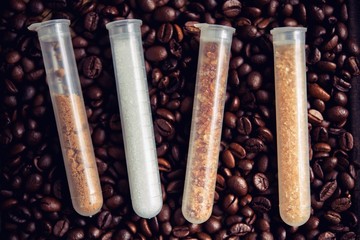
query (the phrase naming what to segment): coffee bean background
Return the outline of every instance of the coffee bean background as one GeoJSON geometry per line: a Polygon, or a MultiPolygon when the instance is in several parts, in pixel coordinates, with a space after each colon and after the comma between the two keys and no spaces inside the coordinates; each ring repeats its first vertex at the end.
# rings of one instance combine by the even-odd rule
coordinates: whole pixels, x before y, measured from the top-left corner
{"type": "Polygon", "coordinates": [[[355,239],[359,216],[356,209],[355,188],[360,161],[351,157],[355,143],[350,125],[352,90],[351,79],[360,73],[358,59],[360,49],[349,28],[349,2],[342,0],[245,0],[227,0],[223,1],[207,0],[192,1],[182,0],[73,0],[6,0],[0,2],[0,177],[1,239],[266,239],[355,239]],[[312,216],[306,224],[300,227],[289,227],[281,221],[278,211],[273,63],[272,39],[269,31],[276,26],[304,26],[308,27],[306,53],[308,90],[312,208],[312,216]],[[79,216],[72,208],[51,104],[37,34],[26,30],[31,23],[57,18],[70,19],[74,49],[86,106],[104,198],[104,204],[101,212],[90,218],[79,216]],[[197,62],[199,31],[193,26],[197,22],[218,23],[236,28],[232,46],[226,104],[214,206],[211,218],[202,225],[190,224],[182,216],[181,203],[188,145],[197,62]],[[109,39],[105,24],[111,21],[125,18],[139,18],[143,20],[142,35],[162,187],[164,206],[159,215],[151,219],[142,219],[135,215],[131,207],[109,39]]]}

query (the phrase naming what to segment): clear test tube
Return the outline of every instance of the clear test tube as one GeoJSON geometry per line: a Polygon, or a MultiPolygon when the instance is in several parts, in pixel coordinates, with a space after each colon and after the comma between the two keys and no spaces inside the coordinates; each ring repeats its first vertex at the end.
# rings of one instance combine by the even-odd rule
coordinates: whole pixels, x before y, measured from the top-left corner
{"type": "Polygon", "coordinates": [[[182,202],[182,212],[184,216],[189,222],[197,224],[205,222],[210,216],[212,212],[220,146],[226,90],[232,36],[235,30],[234,28],[219,25],[207,24],[196,24],[195,26],[201,29],[198,63],[194,102],[186,171],[184,190],[182,202]]]}
{"type": "Polygon", "coordinates": [[[109,23],[106,26],[109,31],[117,89],[120,110],[120,114],[125,150],[127,168],[132,205],[136,214],[144,218],[151,218],[157,215],[160,211],[162,207],[162,196],[159,172],[150,105],[141,36],[141,20],[134,19],[130,20],[120,20],[109,23]]]}
{"type": "Polygon", "coordinates": [[[305,223],[309,219],[311,209],[309,156],[308,135],[308,126],[307,103],[305,52],[305,36],[306,28],[296,27],[284,27],[280,28],[276,28],[271,31],[273,37],[274,55],[275,89],[276,115],[278,170],[279,200],[280,215],[284,222],[292,226],[299,226],[305,223]]]}
{"type": "Polygon", "coordinates": [[[70,20],[51,20],[45,22],[32,24],[28,29],[37,31],[40,42],[46,73],[58,131],[72,202],[74,209],[80,214],[84,216],[91,216],[97,213],[101,208],[103,203],[103,199],[92,142],[90,133],[77,70],[69,28],[70,20]]]}

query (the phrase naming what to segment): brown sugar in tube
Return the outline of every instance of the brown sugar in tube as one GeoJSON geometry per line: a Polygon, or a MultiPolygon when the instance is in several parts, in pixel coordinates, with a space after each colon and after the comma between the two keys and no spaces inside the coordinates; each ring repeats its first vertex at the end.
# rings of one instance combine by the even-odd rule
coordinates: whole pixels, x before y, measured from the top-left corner
{"type": "Polygon", "coordinates": [[[62,94],[55,94],[54,97],[55,103],[55,107],[59,122],[59,126],[58,129],[60,138],[63,139],[62,144],[62,148],[66,172],[68,177],[68,181],[73,204],[75,210],[83,215],[89,216],[99,211],[102,205],[102,201],[101,188],[98,179],[98,173],[90,135],[85,111],[82,105],[82,101],[79,95],[73,94],[66,95],[62,94]]]}
{"type": "Polygon", "coordinates": [[[309,219],[311,209],[310,192],[308,130],[307,104],[306,83],[305,56],[305,28],[277,28],[272,31],[274,44],[275,91],[276,112],[278,169],[279,201],[280,215],[284,222],[292,226],[299,226],[305,223],[309,219]]]}
{"type": "Polygon", "coordinates": [[[190,139],[185,181],[184,192],[182,204],[182,212],[184,216],[189,222],[198,224],[206,221],[210,216],[212,212],[220,146],[225,97],[226,99],[226,85],[228,72],[230,53],[230,48],[234,29],[227,27],[215,25],[200,24],[201,32],[197,76],[190,139]]]}

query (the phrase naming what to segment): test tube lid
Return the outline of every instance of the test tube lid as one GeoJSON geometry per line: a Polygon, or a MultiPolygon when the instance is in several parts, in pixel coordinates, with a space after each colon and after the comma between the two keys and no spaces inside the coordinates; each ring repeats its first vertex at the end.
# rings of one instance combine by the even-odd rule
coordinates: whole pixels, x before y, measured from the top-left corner
{"type": "Polygon", "coordinates": [[[273,37],[273,42],[278,44],[285,43],[294,42],[296,41],[305,42],[305,33],[307,30],[307,28],[299,27],[279,27],[275,28],[270,31],[273,37]]]}
{"type": "Polygon", "coordinates": [[[40,39],[45,41],[44,37],[45,38],[53,36],[58,36],[62,34],[69,34],[70,32],[69,28],[70,22],[70,20],[64,19],[56,19],[54,20],[50,20],[42,22],[32,24],[27,28],[32,31],[37,31],[40,39]]]}
{"type": "Polygon", "coordinates": [[[142,21],[138,19],[122,19],[124,20],[119,20],[111,22],[106,24],[106,28],[108,29],[110,33],[110,37],[115,35],[125,33],[140,32],[140,26],[142,25],[142,21]]]}
{"type": "Polygon", "coordinates": [[[214,41],[218,41],[223,40],[228,41],[232,41],[232,36],[235,31],[235,28],[230,27],[222,25],[215,24],[199,23],[194,25],[201,30],[201,38],[210,39],[208,40],[214,41]]]}

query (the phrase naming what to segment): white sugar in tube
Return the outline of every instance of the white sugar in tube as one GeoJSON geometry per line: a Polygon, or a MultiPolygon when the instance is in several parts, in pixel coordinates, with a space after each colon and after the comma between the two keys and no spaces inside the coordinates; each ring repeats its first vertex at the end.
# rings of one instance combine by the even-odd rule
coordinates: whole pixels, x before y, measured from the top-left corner
{"type": "Polygon", "coordinates": [[[110,38],[119,102],[121,120],[129,182],[132,205],[135,212],[140,216],[146,218],[151,218],[157,215],[160,211],[162,207],[162,196],[158,165],[149,98],[140,29],[141,21],[133,19],[131,20],[119,20],[110,23],[106,26],[110,33],[110,38]]]}

